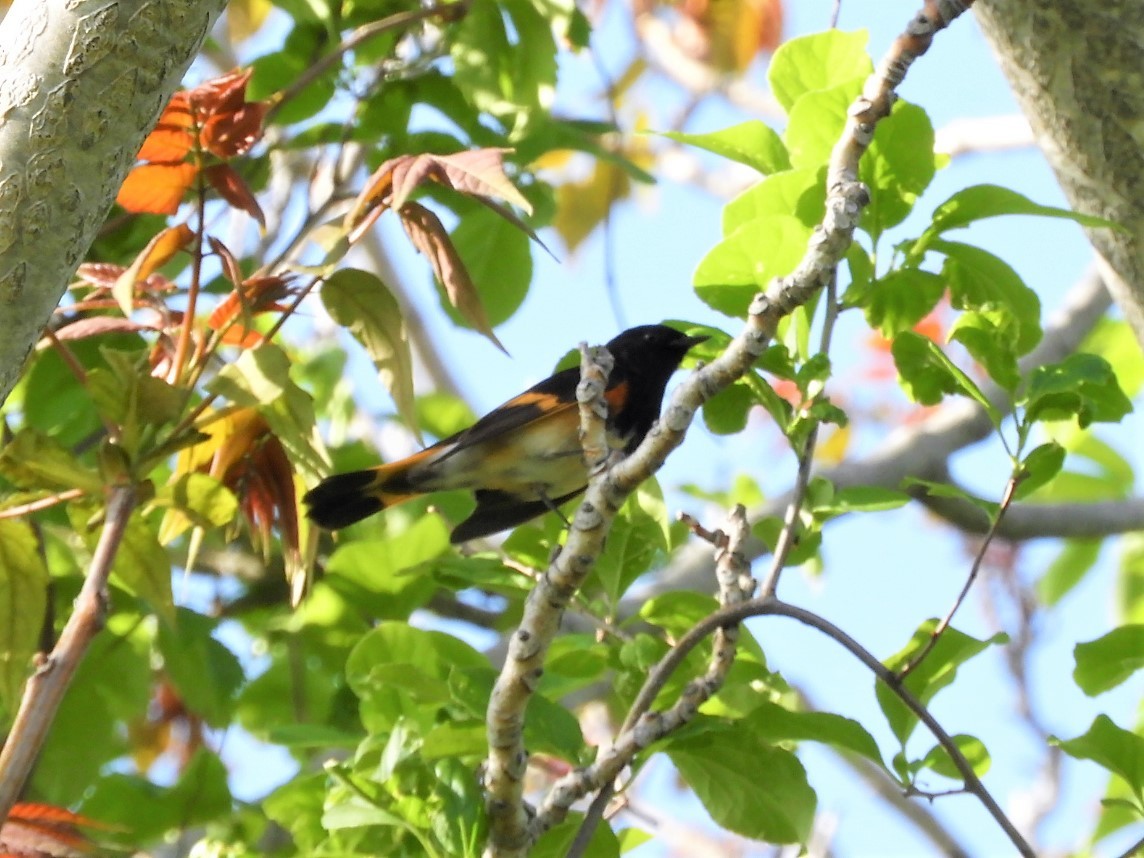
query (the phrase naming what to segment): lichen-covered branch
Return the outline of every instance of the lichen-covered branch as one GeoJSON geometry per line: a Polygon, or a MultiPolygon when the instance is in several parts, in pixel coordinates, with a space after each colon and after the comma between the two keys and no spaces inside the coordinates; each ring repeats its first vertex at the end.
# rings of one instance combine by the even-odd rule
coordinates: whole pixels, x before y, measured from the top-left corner
{"type": "Polygon", "coordinates": [[[523,779],[528,757],[523,742],[523,710],[541,675],[545,654],[556,634],[564,610],[593,567],[611,523],[627,496],[662,465],[669,453],[680,445],[697,410],[705,401],[743,375],[766,348],[781,319],[816,295],[831,279],[850,244],[862,210],[869,202],[869,192],[858,179],[859,160],[872,140],[877,122],[889,115],[897,88],[912,63],[928,49],[935,35],[972,4],[972,0],[929,0],[896,40],[851,107],[842,137],[833,149],[827,173],[826,215],[814,233],[803,259],[792,274],[775,283],[752,302],[745,328],[716,360],[693,373],[675,391],[661,419],[632,455],[592,478],[571,526],[565,548],[556,556],[528,598],[520,627],[510,640],[508,656],[493,692],[487,720],[490,748],[486,777],[490,829],[487,856],[517,856],[525,854],[530,842],[526,827],[529,814],[523,803],[523,779]]]}

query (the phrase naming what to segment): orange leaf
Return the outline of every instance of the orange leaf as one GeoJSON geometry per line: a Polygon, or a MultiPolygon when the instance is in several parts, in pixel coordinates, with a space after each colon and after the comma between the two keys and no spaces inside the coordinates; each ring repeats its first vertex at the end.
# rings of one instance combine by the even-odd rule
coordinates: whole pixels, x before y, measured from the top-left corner
{"type": "Polygon", "coordinates": [[[256,199],[243,178],[232,168],[226,164],[217,164],[205,169],[206,178],[224,200],[234,207],[249,214],[265,229],[265,217],[256,199]]]}
{"type": "Polygon", "coordinates": [[[241,315],[247,323],[256,314],[267,311],[284,309],[278,302],[292,293],[288,279],[278,276],[249,278],[233,291],[217,306],[208,319],[208,326],[215,331],[223,331],[222,342],[247,348],[257,344],[261,339],[261,333],[249,329],[248,325],[234,325],[241,315]]]}
{"type": "Polygon", "coordinates": [[[457,252],[444,226],[431,210],[412,202],[404,205],[400,211],[401,220],[407,234],[418,251],[428,258],[437,278],[443,286],[451,304],[473,328],[477,330],[503,351],[506,351],[493,332],[479,295],[464,263],[457,252]]]}
{"type": "Polygon", "coordinates": [[[129,267],[121,274],[112,288],[112,292],[124,314],[129,316],[133,308],[136,286],[173,257],[180,250],[190,242],[195,233],[184,223],[178,226],[164,229],[151,239],[129,267]]]}
{"type": "Polygon", "coordinates": [[[145,164],[137,166],[128,173],[117,195],[117,202],[129,212],[137,213],[174,214],[194,181],[197,171],[194,165],[187,163],[173,164],[145,164]]]}
{"type": "Polygon", "coordinates": [[[52,805],[33,803],[18,803],[12,807],[8,819],[0,830],[0,850],[17,858],[78,858],[91,853],[94,844],[79,830],[80,826],[106,828],[97,822],[52,805]]]}

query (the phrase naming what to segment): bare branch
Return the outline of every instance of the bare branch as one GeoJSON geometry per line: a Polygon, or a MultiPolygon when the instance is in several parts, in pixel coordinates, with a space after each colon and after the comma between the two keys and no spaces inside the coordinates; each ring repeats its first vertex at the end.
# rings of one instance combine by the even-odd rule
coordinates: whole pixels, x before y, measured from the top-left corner
{"type": "Polygon", "coordinates": [[[112,565],[137,499],[135,487],[131,485],[118,485],[112,488],[106,511],[106,519],[82,588],[76,600],[74,609],[53,650],[28,680],[16,717],[0,754],[0,824],[6,819],[12,806],[18,799],[46,737],[65,692],[91,641],[102,626],[107,600],[106,588],[112,565]]]}

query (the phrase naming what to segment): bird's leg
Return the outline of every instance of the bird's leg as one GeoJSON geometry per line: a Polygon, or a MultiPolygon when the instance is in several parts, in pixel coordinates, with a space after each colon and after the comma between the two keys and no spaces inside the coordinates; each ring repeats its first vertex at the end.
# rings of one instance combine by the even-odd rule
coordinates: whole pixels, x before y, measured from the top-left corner
{"type": "Polygon", "coordinates": [[[539,498],[548,510],[559,516],[566,528],[571,528],[571,523],[554,502],[549,497],[546,491],[541,487],[537,486],[536,490],[539,498]]]}

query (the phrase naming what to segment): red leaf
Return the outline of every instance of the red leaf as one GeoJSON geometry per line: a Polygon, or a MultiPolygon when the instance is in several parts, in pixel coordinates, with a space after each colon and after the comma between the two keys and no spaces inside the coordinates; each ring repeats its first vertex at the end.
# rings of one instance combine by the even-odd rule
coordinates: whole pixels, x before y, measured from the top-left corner
{"type": "Polygon", "coordinates": [[[138,213],[174,214],[194,180],[197,172],[194,165],[187,163],[173,164],[144,164],[131,169],[117,195],[117,202],[129,212],[138,213]]]}
{"type": "Polygon", "coordinates": [[[103,334],[112,333],[133,333],[150,327],[118,316],[92,316],[65,325],[55,331],[56,338],[61,341],[72,341],[103,334]]]}
{"type": "Polygon", "coordinates": [[[263,132],[262,124],[268,107],[265,103],[251,102],[232,112],[214,114],[205,122],[201,136],[202,146],[220,158],[229,158],[246,153],[261,137],[263,132]]]}
{"type": "Polygon", "coordinates": [[[243,178],[232,168],[226,164],[217,164],[205,169],[206,178],[224,200],[234,207],[249,214],[265,229],[265,217],[259,204],[243,178]]]}

